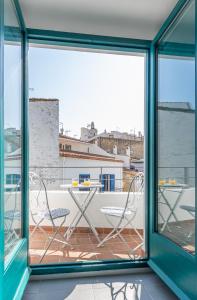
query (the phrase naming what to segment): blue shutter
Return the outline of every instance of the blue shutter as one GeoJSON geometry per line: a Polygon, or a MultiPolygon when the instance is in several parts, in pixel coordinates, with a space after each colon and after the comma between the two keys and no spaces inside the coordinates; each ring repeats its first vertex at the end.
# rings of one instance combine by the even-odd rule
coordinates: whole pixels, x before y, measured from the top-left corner
{"type": "Polygon", "coordinates": [[[99,178],[100,176],[100,182],[102,185],[101,191],[104,192],[105,190],[105,174],[100,174],[99,178]]]}
{"type": "Polygon", "coordinates": [[[110,174],[110,191],[112,192],[113,191],[114,193],[115,189],[115,174],[110,174]]]}
{"type": "Polygon", "coordinates": [[[11,174],[7,174],[6,177],[6,184],[11,184],[11,174]]]}
{"type": "Polygon", "coordinates": [[[103,186],[101,190],[104,191],[115,191],[115,174],[100,174],[100,181],[103,186]]]}

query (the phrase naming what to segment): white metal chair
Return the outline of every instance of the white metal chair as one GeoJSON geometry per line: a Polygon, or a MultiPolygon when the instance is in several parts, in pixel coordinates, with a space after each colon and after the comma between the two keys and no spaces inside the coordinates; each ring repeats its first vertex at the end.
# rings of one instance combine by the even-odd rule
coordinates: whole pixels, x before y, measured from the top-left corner
{"type": "MultiPolygon", "coordinates": [[[[5,221],[5,254],[9,253],[10,249],[14,246],[19,239],[20,237],[20,233],[16,227],[16,222],[20,223],[21,219],[21,211],[19,210],[19,206],[17,202],[19,198],[18,191],[19,191],[21,187],[21,183],[20,181],[16,184],[7,185],[5,189],[7,194],[6,198],[5,207],[5,213],[4,217],[5,221]]],[[[20,229],[20,224],[19,227],[20,229]]]]}
{"type": "MultiPolygon", "coordinates": [[[[191,218],[195,220],[195,207],[190,205],[180,205],[180,208],[188,212],[188,214],[189,214],[193,217],[191,218]]],[[[189,239],[193,236],[194,232],[194,230],[190,230],[190,231],[187,236],[188,240],[189,239]]]]}
{"type": "Polygon", "coordinates": [[[39,262],[42,262],[43,259],[51,245],[53,241],[56,241],[65,244],[63,245],[71,246],[65,239],[63,235],[60,231],[64,224],[65,224],[66,218],[70,213],[69,209],[63,208],[58,208],[50,209],[46,185],[41,177],[35,173],[31,172],[29,175],[30,199],[30,210],[32,219],[35,225],[35,226],[30,236],[31,238],[37,229],[40,229],[45,235],[49,241],[41,257],[39,262]],[[50,238],[42,227],[44,221],[48,221],[52,226],[53,230],[53,234],[50,238]],[[59,219],[62,219],[59,226],[54,223],[59,220],[59,219]],[[62,238],[60,239],[55,238],[58,234],[62,238]]]}
{"type": "Polygon", "coordinates": [[[138,175],[133,178],[129,186],[128,192],[126,200],[124,207],[102,207],[100,211],[105,215],[106,219],[110,225],[114,229],[96,246],[98,247],[102,246],[107,241],[118,236],[124,243],[128,246],[128,245],[121,233],[124,229],[128,227],[128,226],[134,230],[140,239],[141,241],[134,249],[130,249],[131,253],[135,254],[135,251],[143,245],[143,238],[142,236],[134,225],[133,221],[136,216],[137,212],[137,202],[142,195],[144,188],[144,178],[143,173],[138,173],[138,175]],[[112,220],[116,221],[115,225],[112,220]]]}

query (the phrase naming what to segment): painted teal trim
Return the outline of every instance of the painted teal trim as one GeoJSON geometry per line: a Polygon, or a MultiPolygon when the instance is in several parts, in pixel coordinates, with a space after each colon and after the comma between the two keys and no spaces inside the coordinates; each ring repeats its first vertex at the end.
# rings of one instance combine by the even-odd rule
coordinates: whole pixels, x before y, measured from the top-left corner
{"type": "Polygon", "coordinates": [[[19,284],[15,294],[13,300],[21,300],[27,284],[29,280],[31,272],[30,268],[26,268],[19,284]]]}
{"type": "Polygon", "coordinates": [[[195,46],[190,44],[174,43],[167,43],[165,42],[163,46],[161,42],[159,45],[159,51],[160,55],[166,55],[188,57],[193,57],[195,54],[195,46]]]}
{"type": "Polygon", "coordinates": [[[1,300],[14,299],[15,295],[25,272],[26,272],[27,268],[27,242],[24,238],[19,244],[16,251],[15,250],[15,254],[6,269],[3,278],[3,299],[1,300]]]}
{"type": "Polygon", "coordinates": [[[190,300],[191,300],[174,282],[174,281],[169,278],[163,271],[163,270],[158,267],[157,264],[156,264],[150,260],[148,263],[148,264],[157,274],[166,284],[179,298],[179,299],[190,300]]]}
{"type": "Polygon", "coordinates": [[[23,179],[23,184],[22,188],[23,198],[23,208],[22,206],[23,214],[23,225],[22,232],[23,230],[23,235],[27,240],[27,252],[28,254],[29,238],[29,174],[29,129],[28,118],[29,112],[28,114],[29,109],[28,84],[28,49],[27,34],[25,30],[22,34],[23,43],[22,48],[23,61],[22,68],[22,91],[23,95],[22,112],[22,137],[23,135],[22,144],[22,157],[23,179]]]}
{"type": "MultiPolygon", "coordinates": [[[[166,33],[168,30],[174,23],[190,2],[190,0],[186,1],[179,1],[177,5],[164,24],[151,45],[151,83],[150,87],[151,91],[150,108],[151,111],[150,116],[150,130],[149,134],[150,142],[149,155],[150,164],[149,175],[150,179],[149,184],[150,218],[149,232],[150,244],[150,257],[148,264],[176,294],[181,299],[197,299],[197,286],[193,283],[197,277],[197,254],[193,255],[189,254],[176,244],[160,234],[157,233],[157,204],[156,200],[157,198],[157,115],[156,111],[157,91],[157,48],[161,39],[166,33]]],[[[197,228],[196,226],[195,239],[197,241],[197,228]]],[[[194,2],[197,8],[197,1],[194,2]]],[[[197,81],[197,72],[195,78],[197,81]]],[[[195,54],[196,52],[196,44],[195,46],[195,54]]],[[[197,201],[196,203],[196,210],[197,208],[197,201]]],[[[197,138],[196,140],[196,146],[197,144],[197,138]]]]}
{"type": "MultiPolygon", "coordinates": [[[[64,47],[69,46],[82,48],[89,49],[114,51],[115,50],[123,52],[134,52],[146,54],[145,61],[146,59],[146,67],[150,68],[149,67],[149,62],[147,62],[149,55],[150,41],[128,39],[102,36],[98,36],[85,34],[68,33],[62,32],[32,29],[27,29],[27,34],[29,42],[33,43],[42,44],[64,46],[64,47]]],[[[146,263],[147,259],[146,258],[141,261],[130,261],[116,260],[110,261],[108,260],[96,262],[85,262],[72,264],[70,263],[65,263],[49,265],[32,265],[32,274],[48,274],[74,272],[82,272],[93,271],[110,270],[126,268],[137,268],[141,265],[147,265],[146,263]]],[[[145,103],[148,108],[149,96],[149,85],[146,85],[146,91],[145,96],[146,98],[145,103]]],[[[149,69],[146,69],[146,73],[147,79],[149,76],[149,69]]],[[[148,223],[148,212],[147,214],[147,225],[148,223]]],[[[148,237],[146,237],[146,244],[148,240],[148,237]]],[[[148,114],[145,119],[148,120],[148,114]]],[[[145,201],[147,201],[146,197],[145,195],[145,201]]],[[[147,152],[147,148],[145,151],[147,152]]]]}
{"type": "MultiPolygon", "coordinates": [[[[22,173],[24,179],[22,189],[22,201],[23,221],[22,235],[23,239],[19,241],[15,248],[13,250],[8,260],[4,261],[4,187],[4,145],[3,147],[4,139],[4,111],[3,107],[4,101],[4,58],[3,51],[5,39],[9,38],[8,28],[4,26],[4,21],[3,17],[4,13],[3,5],[5,0],[0,0],[0,30],[1,34],[0,47],[0,65],[1,69],[0,78],[0,188],[0,233],[0,255],[1,259],[0,264],[0,297],[2,300],[13,299],[21,299],[25,287],[29,277],[30,272],[27,261],[28,241],[28,213],[27,209],[28,197],[28,178],[27,174],[28,166],[28,157],[25,151],[22,163],[22,173]]],[[[19,24],[20,29],[11,28],[11,30],[15,40],[21,40],[21,34],[22,36],[22,76],[21,80],[22,84],[22,117],[22,132],[24,139],[23,143],[26,143],[26,132],[27,128],[26,124],[27,120],[27,76],[27,69],[26,71],[27,64],[25,58],[27,54],[27,39],[25,26],[24,22],[18,1],[13,0],[13,11],[15,11],[19,24]],[[20,33],[20,39],[18,38],[20,33]]],[[[23,147],[23,151],[28,149],[23,147]]]]}
{"type": "Polygon", "coordinates": [[[103,36],[84,34],[64,32],[55,31],[47,30],[33,29],[27,28],[27,31],[29,42],[33,43],[37,43],[53,45],[59,45],[63,46],[64,45],[78,47],[82,48],[83,46],[87,48],[108,49],[112,50],[112,48],[122,49],[125,51],[127,48],[133,51],[140,50],[141,52],[150,48],[151,41],[125,38],[103,36]]]}
{"type": "Polygon", "coordinates": [[[68,263],[64,265],[64,264],[54,264],[42,266],[32,266],[32,275],[40,275],[57,274],[66,273],[64,274],[75,273],[79,273],[97,271],[116,270],[134,268],[144,268],[148,266],[146,261],[133,261],[132,263],[128,261],[124,262],[125,261],[115,261],[111,262],[107,261],[102,261],[104,262],[100,262],[94,263],[95,262],[83,263],[68,263]]]}
{"type": "Polygon", "coordinates": [[[12,0],[16,10],[16,14],[18,18],[18,21],[22,30],[25,31],[26,31],[26,27],[24,19],[20,5],[18,0],[12,0]]]}
{"type": "Polygon", "coordinates": [[[172,24],[172,23],[176,21],[180,14],[185,8],[190,0],[179,0],[174,8],[168,17],[163,24],[153,40],[153,44],[157,44],[161,38],[172,24]]]}
{"type": "Polygon", "coordinates": [[[149,121],[151,116],[150,115],[150,90],[151,70],[150,71],[151,63],[151,50],[150,48],[147,52],[146,61],[146,70],[145,91],[145,118],[144,122],[145,140],[145,155],[144,153],[145,161],[145,179],[146,177],[145,184],[145,208],[146,206],[145,213],[145,229],[146,233],[145,237],[145,241],[146,257],[149,258],[150,247],[149,246],[149,227],[150,219],[149,221],[150,215],[150,210],[149,193],[149,189],[150,181],[149,183],[150,178],[149,175],[150,165],[150,161],[149,156],[150,158],[150,151],[149,153],[150,147],[150,140],[149,136],[150,128],[150,123],[149,121]]]}
{"type": "Polygon", "coordinates": [[[4,171],[4,137],[4,129],[3,131],[4,123],[4,0],[0,0],[0,295],[4,294],[3,293],[3,284],[4,262],[4,213],[3,215],[4,207],[4,171]]]}
{"type": "MultiPolygon", "coordinates": [[[[150,219],[149,228],[149,240],[152,235],[154,231],[155,223],[154,219],[155,213],[155,204],[154,200],[156,195],[155,184],[156,180],[155,169],[156,144],[156,104],[155,100],[156,96],[156,75],[155,77],[156,69],[156,51],[154,43],[152,43],[150,54],[150,89],[149,120],[149,131],[148,135],[149,143],[149,154],[148,158],[149,164],[149,171],[148,175],[149,181],[148,192],[149,190],[149,221],[150,219]]],[[[149,243],[149,247],[152,241],[150,239],[149,243]]],[[[150,246],[149,248],[149,252],[150,250],[150,246]]]]}
{"type": "Polygon", "coordinates": [[[197,276],[197,0],[195,0],[195,83],[196,81],[195,88],[195,180],[195,190],[196,194],[195,199],[195,205],[196,211],[195,216],[195,248],[196,254],[195,252],[196,264],[196,278],[197,276]]]}

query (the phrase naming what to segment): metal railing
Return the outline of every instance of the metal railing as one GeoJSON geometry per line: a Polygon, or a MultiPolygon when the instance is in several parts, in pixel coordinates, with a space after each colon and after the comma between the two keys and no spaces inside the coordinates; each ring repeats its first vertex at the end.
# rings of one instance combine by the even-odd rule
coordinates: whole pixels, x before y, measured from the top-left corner
{"type": "Polygon", "coordinates": [[[158,169],[158,175],[159,179],[169,180],[172,179],[176,180],[178,183],[182,183],[193,186],[195,185],[195,167],[181,166],[175,166],[171,167],[159,166],[158,169]]]}
{"type": "Polygon", "coordinates": [[[94,166],[63,166],[57,167],[51,166],[53,167],[39,166],[30,166],[30,171],[35,173],[42,177],[46,184],[48,189],[52,189],[53,188],[57,189],[61,184],[70,183],[72,179],[76,179],[80,180],[80,175],[89,175],[90,181],[101,182],[104,186],[102,190],[101,188],[101,192],[107,191],[111,192],[117,191],[115,192],[127,191],[127,186],[135,174],[132,169],[130,178],[125,178],[123,174],[123,168],[115,166],[98,166],[100,167],[94,166]],[[113,178],[109,175],[114,175],[113,178]],[[109,176],[103,176],[108,174],[109,176]]]}

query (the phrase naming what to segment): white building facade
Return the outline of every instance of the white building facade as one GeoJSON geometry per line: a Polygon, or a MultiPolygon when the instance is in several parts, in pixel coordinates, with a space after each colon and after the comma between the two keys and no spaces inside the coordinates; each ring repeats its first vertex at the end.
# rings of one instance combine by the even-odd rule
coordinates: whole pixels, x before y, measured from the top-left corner
{"type": "Polygon", "coordinates": [[[80,182],[89,177],[91,180],[103,182],[105,191],[116,191],[122,189],[123,166],[124,162],[120,158],[115,155],[111,155],[96,145],[66,136],[59,134],[59,101],[56,99],[30,99],[29,112],[30,118],[30,170],[42,176],[47,183],[48,189],[59,189],[60,184],[71,182],[72,179],[78,179],[80,182]]]}

